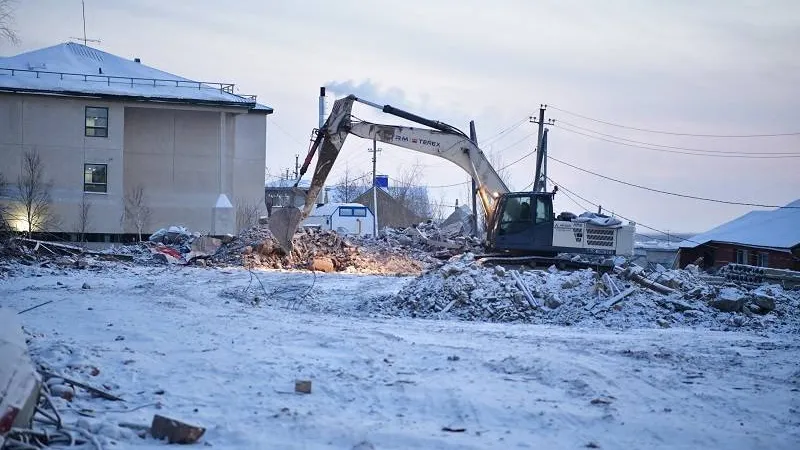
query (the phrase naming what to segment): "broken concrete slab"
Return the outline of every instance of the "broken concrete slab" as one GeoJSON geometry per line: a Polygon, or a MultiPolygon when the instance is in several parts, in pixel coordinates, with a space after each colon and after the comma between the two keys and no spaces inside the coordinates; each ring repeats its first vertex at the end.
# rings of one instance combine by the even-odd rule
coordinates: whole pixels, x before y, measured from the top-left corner
{"type": "Polygon", "coordinates": [[[740,299],[736,300],[723,298],[719,298],[709,302],[709,306],[724,312],[739,312],[741,311],[745,301],[744,299],[740,299]]]}
{"type": "Polygon", "coordinates": [[[40,376],[35,369],[29,356],[27,346],[20,322],[17,319],[17,314],[6,308],[0,308],[0,387],[0,447],[4,444],[6,434],[13,428],[30,428],[42,381],[40,376]]]}

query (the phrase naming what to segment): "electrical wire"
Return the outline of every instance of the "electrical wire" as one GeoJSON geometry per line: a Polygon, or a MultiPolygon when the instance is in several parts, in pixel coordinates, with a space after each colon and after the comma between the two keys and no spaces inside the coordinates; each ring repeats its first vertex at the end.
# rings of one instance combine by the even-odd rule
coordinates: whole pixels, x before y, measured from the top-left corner
{"type": "Polygon", "coordinates": [[[695,152],[710,153],[730,155],[794,155],[794,157],[800,156],[800,153],[796,152],[746,152],[732,151],[712,150],[674,146],[635,140],[601,132],[588,128],[586,128],[560,119],[556,121],[558,125],[566,125],[573,128],[596,134],[602,136],[627,142],[655,147],[657,147],[695,152]]]}
{"type": "MultiPolygon", "coordinates": [[[[669,236],[674,236],[674,235],[659,229],[647,225],[630,218],[624,216],[612,210],[609,210],[613,215],[629,221],[637,224],[635,225],[669,236]]],[[[559,193],[561,190],[572,194],[584,201],[599,208],[601,205],[591,201],[571,190],[549,177],[546,178],[554,185],[558,186],[559,193]]],[[[677,240],[691,242],[702,245],[702,243],[688,239],[675,236],[677,240]]]]}
{"type": "Polygon", "coordinates": [[[687,133],[639,128],[602,120],[590,117],[550,105],[547,106],[553,109],[576,117],[610,126],[644,132],[669,135],[710,138],[745,138],[768,137],[795,136],[800,135],[800,131],[794,132],[767,133],[734,135],[712,134],[687,133]]]}
{"type": "Polygon", "coordinates": [[[786,209],[800,209],[800,207],[794,206],[788,206],[770,205],[755,203],[740,202],[723,200],[677,193],[662,190],[644,186],[628,182],[600,174],[571,164],[548,155],[548,159],[555,161],[559,163],[583,172],[588,173],[601,178],[629,186],[645,190],[678,197],[711,202],[725,204],[756,207],[786,209]]]}
{"type": "Polygon", "coordinates": [[[529,120],[529,116],[526,116],[519,121],[504,129],[488,138],[484,140],[480,141],[480,146],[487,145],[491,142],[496,140],[500,138],[506,134],[518,128],[523,124],[529,120]]]}
{"type": "Polygon", "coordinates": [[[666,153],[681,154],[696,156],[700,156],[724,158],[764,159],[773,159],[800,158],[800,154],[788,155],[774,155],[756,156],[753,154],[727,154],[705,153],[697,153],[675,150],[671,150],[663,148],[655,148],[613,140],[585,133],[567,128],[556,123],[550,125],[568,132],[603,141],[624,146],[666,153]]]}

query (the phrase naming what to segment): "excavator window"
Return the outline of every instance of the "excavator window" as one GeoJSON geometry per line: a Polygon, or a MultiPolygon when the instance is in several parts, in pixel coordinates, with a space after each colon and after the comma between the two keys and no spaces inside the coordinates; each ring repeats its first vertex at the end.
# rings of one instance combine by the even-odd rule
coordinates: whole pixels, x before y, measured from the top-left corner
{"type": "Polygon", "coordinates": [[[531,210],[530,205],[532,198],[528,196],[515,196],[507,198],[503,206],[503,210],[499,227],[499,234],[513,234],[522,232],[529,228],[532,221],[531,210]]]}
{"type": "Polygon", "coordinates": [[[553,220],[552,203],[548,197],[548,199],[542,198],[536,198],[536,215],[535,219],[536,223],[541,223],[551,221],[553,220]]]}

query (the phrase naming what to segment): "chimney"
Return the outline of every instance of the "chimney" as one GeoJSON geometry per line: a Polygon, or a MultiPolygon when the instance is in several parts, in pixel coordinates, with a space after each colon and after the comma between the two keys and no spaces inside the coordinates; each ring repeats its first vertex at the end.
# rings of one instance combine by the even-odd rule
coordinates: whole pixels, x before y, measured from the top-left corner
{"type": "Polygon", "coordinates": [[[320,87],[319,106],[319,130],[324,126],[325,118],[325,104],[326,88],[324,87],[320,87]]]}
{"type": "Polygon", "coordinates": [[[141,59],[137,57],[138,58],[134,58],[134,62],[137,63],[141,63],[141,59]]]}

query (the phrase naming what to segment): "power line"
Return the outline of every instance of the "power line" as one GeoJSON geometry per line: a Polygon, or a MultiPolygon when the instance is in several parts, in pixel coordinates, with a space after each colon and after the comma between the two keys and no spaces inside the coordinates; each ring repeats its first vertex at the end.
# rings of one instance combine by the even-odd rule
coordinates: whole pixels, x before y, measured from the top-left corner
{"type": "MultiPolygon", "coordinates": [[[[667,236],[674,236],[673,234],[658,229],[639,222],[630,218],[624,216],[614,211],[611,211],[612,214],[630,222],[634,222],[638,226],[663,234],[667,236]]],[[[560,191],[562,190],[566,192],[574,195],[584,201],[599,208],[602,206],[585,198],[549,177],[548,178],[552,184],[558,186],[560,191]]],[[[679,240],[691,242],[702,245],[702,243],[694,241],[690,239],[682,238],[675,236],[679,240]]]]}
{"type": "MultiPolygon", "coordinates": [[[[444,185],[421,185],[418,187],[433,188],[446,188],[469,184],[472,182],[470,181],[464,181],[466,182],[461,182],[452,184],[444,185]]],[[[399,180],[389,177],[390,180],[396,183],[405,184],[405,183],[399,180]]]]}
{"type": "Polygon", "coordinates": [[[686,133],[650,129],[634,127],[606,121],[590,117],[576,113],[550,105],[547,105],[551,108],[576,117],[595,122],[611,126],[638,131],[660,134],[679,136],[701,137],[708,138],[745,138],[768,137],[775,137],[800,135],[800,131],[796,132],[767,133],[757,134],[730,135],[716,134],[708,134],[686,133]]]}
{"type": "Polygon", "coordinates": [[[520,127],[524,123],[528,120],[528,115],[519,121],[502,130],[494,135],[480,142],[480,145],[486,145],[490,142],[498,139],[504,135],[520,127]]]}
{"type": "Polygon", "coordinates": [[[299,140],[294,136],[281,127],[274,119],[271,119],[271,124],[273,125],[280,131],[285,135],[297,143],[302,146],[306,146],[307,144],[302,142],[299,140]]]}
{"type": "Polygon", "coordinates": [[[750,152],[728,151],[712,150],[674,146],[653,143],[642,141],[634,140],[622,137],[604,133],[577,125],[571,123],[563,120],[558,120],[558,123],[574,128],[606,137],[628,142],[656,147],[707,153],[730,154],[753,155],[795,155],[795,157],[800,156],[800,153],[794,152],[750,152]]]}
{"type": "Polygon", "coordinates": [[[772,155],[758,156],[743,154],[723,154],[701,153],[694,153],[675,150],[670,150],[662,148],[656,148],[622,142],[584,133],[561,126],[557,123],[552,125],[560,129],[576,134],[611,143],[630,147],[639,148],[647,150],[667,153],[682,154],[696,156],[700,156],[724,158],[764,159],[800,158],[800,154],[795,154],[792,156],[785,155],[777,156],[772,155]]]}
{"type": "Polygon", "coordinates": [[[641,189],[650,191],[679,197],[712,202],[726,204],[757,207],[787,209],[800,209],[800,207],[769,205],[753,203],[739,202],[715,199],[676,193],[648,187],[624,181],[597,173],[560,160],[549,155],[549,159],[550,159],[562,164],[595,176],[622,184],[641,189]]]}

